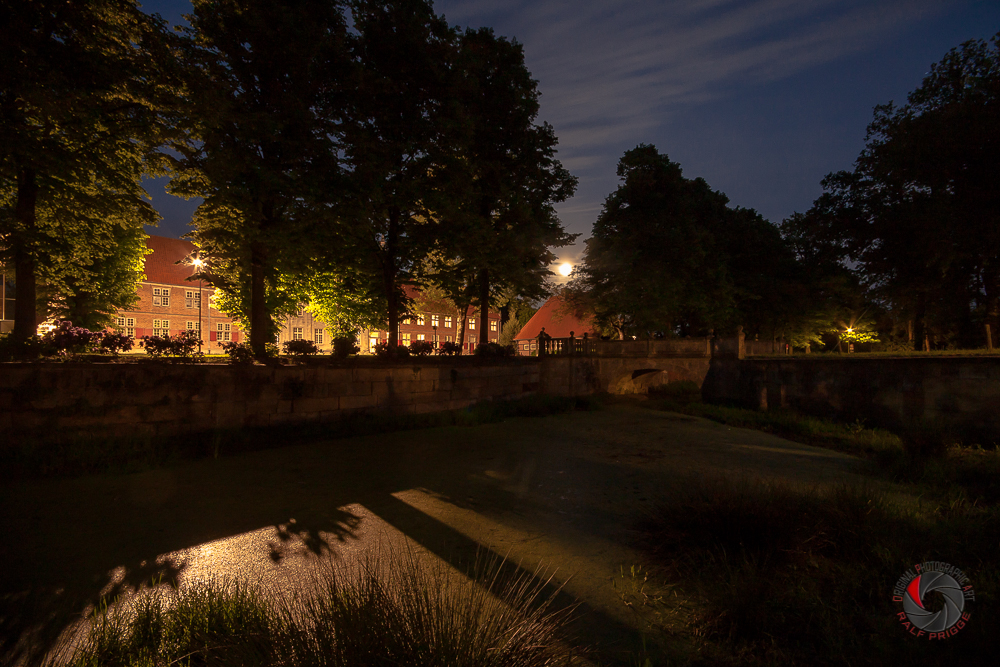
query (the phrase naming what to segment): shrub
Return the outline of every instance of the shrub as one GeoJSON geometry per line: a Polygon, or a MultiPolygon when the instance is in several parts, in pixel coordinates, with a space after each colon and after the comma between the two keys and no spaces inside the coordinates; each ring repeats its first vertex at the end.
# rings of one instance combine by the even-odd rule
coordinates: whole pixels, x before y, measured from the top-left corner
{"type": "Polygon", "coordinates": [[[194,360],[198,355],[195,350],[202,343],[196,331],[188,330],[172,336],[142,336],[139,345],[151,356],[155,358],[166,356],[173,356],[187,361],[194,360]]]}
{"type": "Polygon", "coordinates": [[[379,358],[385,359],[400,358],[406,358],[410,356],[410,349],[401,345],[391,345],[387,342],[379,342],[374,348],[374,354],[379,358]]]}
{"type": "Polygon", "coordinates": [[[411,354],[422,357],[430,354],[434,352],[434,346],[430,341],[422,340],[418,340],[411,343],[409,347],[409,350],[411,354]]]}
{"type": "Polygon", "coordinates": [[[442,342],[436,352],[438,355],[447,355],[452,356],[461,354],[463,348],[456,342],[446,341],[448,342],[442,342]]]}
{"type": "Polygon", "coordinates": [[[130,351],[133,347],[135,342],[133,338],[124,333],[105,331],[100,342],[100,350],[108,352],[117,357],[119,353],[130,351]]]}
{"type": "Polygon", "coordinates": [[[501,358],[514,356],[515,350],[514,346],[506,346],[491,342],[487,342],[489,343],[477,345],[474,351],[474,355],[486,358],[501,358]]]}
{"type": "Polygon", "coordinates": [[[229,357],[230,364],[237,365],[252,365],[255,361],[255,357],[249,343],[231,341],[222,343],[223,352],[229,357]]]}
{"type": "Polygon", "coordinates": [[[285,354],[293,356],[297,359],[301,359],[309,355],[315,355],[319,351],[314,341],[303,339],[286,341],[282,344],[285,354]]]}
{"type": "Polygon", "coordinates": [[[338,337],[333,339],[333,345],[332,356],[339,358],[346,358],[351,355],[360,352],[360,348],[355,343],[355,339],[352,337],[343,336],[345,337],[338,337]]]}
{"type": "Polygon", "coordinates": [[[58,322],[56,327],[42,336],[42,342],[52,347],[59,354],[68,355],[87,351],[99,341],[102,335],[100,332],[93,332],[81,327],[74,327],[71,321],[58,322]]]}
{"type": "Polygon", "coordinates": [[[40,336],[33,336],[24,341],[16,341],[12,334],[1,334],[0,339],[0,361],[29,360],[52,354],[56,351],[51,344],[44,342],[40,336]]]}

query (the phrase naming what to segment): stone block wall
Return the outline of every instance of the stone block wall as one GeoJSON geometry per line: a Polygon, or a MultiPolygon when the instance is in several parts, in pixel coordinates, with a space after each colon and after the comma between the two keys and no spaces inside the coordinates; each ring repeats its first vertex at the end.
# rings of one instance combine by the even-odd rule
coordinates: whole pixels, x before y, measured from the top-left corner
{"type": "Polygon", "coordinates": [[[933,428],[951,432],[966,440],[985,445],[1000,441],[1000,357],[944,357],[936,356],[888,358],[799,356],[791,358],[758,360],[714,359],[702,389],[706,401],[731,402],[763,410],[790,407],[806,413],[849,420],[864,419],[869,424],[897,428],[933,428]]]}
{"type": "Polygon", "coordinates": [[[535,393],[540,385],[538,361],[507,360],[488,365],[474,364],[462,359],[450,364],[438,359],[428,363],[415,362],[391,366],[358,364],[348,368],[326,365],[233,367],[217,365],[131,364],[0,364],[0,446],[24,439],[44,439],[50,436],[169,436],[201,431],[337,419],[359,412],[419,413],[460,409],[482,400],[514,399],[535,393]]]}
{"type": "Polygon", "coordinates": [[[646,393],[649,387],[676,381],[689,380],[701,386],[708,372],[710,359],[706,357],[673,358],[669,357],[623,357],[553,355],[542,357],[541,393],[546,394],[573,396],[605,392],[616,394],[646,393]]]}

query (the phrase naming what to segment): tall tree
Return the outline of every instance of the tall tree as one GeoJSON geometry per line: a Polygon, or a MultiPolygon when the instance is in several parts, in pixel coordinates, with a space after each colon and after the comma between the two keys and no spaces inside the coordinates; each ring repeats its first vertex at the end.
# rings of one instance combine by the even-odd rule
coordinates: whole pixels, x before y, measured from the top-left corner
{"type": "Polygon", "coordinates": [[[465,173],[452,181],[458,194],[451,212],[463,227],[460,235],[445,236],[442,255],[455,260],[461,273],[472,278],[480,311],[479,344],[487,343],[489,306],[511,289],[532,299],[546,295],[545,282],[555,257],[549,248],[567,245],[577,237],[564,232],[553,205],[572,197],[578,181],[555,159],[557,140],[551,125],[535,123],[539,109],[537,84],[525,65],[522,45],[494,35],[492,29],[467,30],[461,40],[457,70],[463,122],[457,126],[461,159],[457,164],[465,173]]]}
{"type": "Polygon", "coordinates": [[[711,230],[720,226],[728,213],[726,196],[710,189],[704,179],[684,179],[680,166],[658,152],[655,146],[643,144],[625,153],[616,170],[623,183],[607,199],[594,227],[568,296],[595,312],[595,323],[621,338],[631,335],[665,335],[686,324],[688,328],[708,328],[730,322],[735,306],[721,248],[711,230]]]}
{"type": "Polygon", "coordinates": [[[866,144],[852,170],[829,174],[823,182],[824,192],[810,212],[813,238],[842,247],[845,259],[852,261],[872,292],[913,322],[914,346],[920,350],[928,324],[955,335],[962,320],[971,321],[971,309],[979,306],[981,320],[1000,327],[1000,190],[995,186],[1000,176],[1000,33],[988,43],[981,40],[968,41],[933,65],[919,88],[909,94],[906,105],[878,105],[866,136],[866,144]]]}
{"type": "Polygon", "coordinates": [[[163,112],[173,95],[169,71],[174,61],[162,19],[142,13],[134,0],[94,0],[86,2],[1,0],[0,19],[4,37],[0,42],[0,191],[0,255],[14,266],[16,295],[14,337],[24,340],[35,333],[37,324],[37,285],[43,265],[53,279],[53,264],[73,256],[94,258],[94,249],[86,246],[95,234],[99,236],[131,209],[149,223],[147,197],[141,186],[142,176],[159,171],[162,157],[157,152],[169,124],[163,112]],[[72,199],[88,213],[84,215],[57,215],[58,204],[72,199]],[[62,251],[71,255],[46,255],[46,239],[59,239],[72,247],[62,251]]]}
{"type": "Polygon", "coordinates": [[[216,284],[249,332],[250,343],[259,358],[277,330],[276,318],[293,311],[308,289],[304,278],[320,253],[319,240],[329,240],[331,227],[340,228],[329,202],[340,188],[339,147],[342,95],[348,77],[347,32],[342,3],[335,0],[194,0],[187,55],[191,73],[187,99],[190,133],[174,146],[181,155],[171,189],[176,194],[205,199],[195,218],[194,242],[211,258],[216,284]]]}
{"type": "Polygon", "coordinates": [[[367,274],[385,297],[390,345],[397,345],[399,321],[407,306],[402,284],[414,280],[416,269],[430,251],[436,231],[437,212],[447,191],[443,163],[454,158],[445,144],[448,120],[454,116],[454,102],[449,95],[456,34],[425,0],[355,0],[350,3],[355,33],[352,45],[356,76],[353,80],[354,91],[343,127],[345,158],[352,179],[345,213],[356,223],[346,250],[363,254],[367,261],[367,274]]]}

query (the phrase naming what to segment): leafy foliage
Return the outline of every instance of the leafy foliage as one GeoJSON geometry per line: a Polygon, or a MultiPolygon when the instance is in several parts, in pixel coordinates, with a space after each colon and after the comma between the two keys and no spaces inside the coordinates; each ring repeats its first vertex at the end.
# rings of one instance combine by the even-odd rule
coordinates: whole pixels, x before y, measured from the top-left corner
{"type": "Polygon", "coordinates": [[[171,127],[166,110],[174,96],[176,78],[169,49],[171,41],[160,18],[143,13],[133,0],[97,0],[80,3],[40,0],[36,2],[3,2],[5,37],[0,44],[0,111],[0,258],[14,270],[16,295],[14,336],[24,341],[36,332],[38,285],[45,280],[65,301],[54,310],[97,325],[134,290],[138,253],[122,237],[134,239],[143,223],[154,224],[157,218],[140,183],[144,175],[161,173],[164,158],[156,151],[171,127]]]}
{"type": "Polygon", "coordinates": [[[300,339],[287,341],[282,344],[283,349],[285,354],[294,356],[296,358],[301,359],[307,356],[317,354],[319,350],[315,343],[310,340],[300,339]]]}
{"type": "Polygon", "coordinates": [[[170,336],[142,336],[139,343],[149,356],[156,358],[171,356],[187,361],[194,361],[198,358],[197,348],[202,342],[197,331],[189,330],[170,336]]]}
{"type": "Polygon", "coordinates": [[[221,344],[223,351],[229,358],[231,365],[253,365],[255,361],[255,355],[250,345],[244,342],[229,341],[221,344]]]}
{"type": "Polygon", "coordinates": [[[982,345],[982,323],[989,323],[996,332],[1000,320],[1000,203],[995,185],[1000,173],[1000,33],[989,42],[969,40],[933,66],[919,88],[909,94],[906,105],[878,105],[866,136],[866,145],[851,170],[829,174],[822,183],[825,191],[808,213],[797,220],[805,239],[850,263],[869,294],[885,306],[896,322],[912,322],[910,333],[915,348],[922,348],[925,332],[943,340],[982,345]]]}
{"type": "Polygon", "coordinates": [[[116,357],[122,352],[128,352],[133,348],[135,341],[133,337],[123,333],[111,331],[104,331],[100,341],[100,349],[110,353],[116,357]]]}
{"type": "Polygon", "coordinates": [[[451,356],[460,355],[462,351],[462,347],[458,342],[446,341],[441,343],[439,347],[436,351],[437,354],[442,355],[451,356]]]}
{"type": "Polygon", "coordinates": [[[427,356],[434,352],[434,346],[432,342],[424,340],[412,341],[409,347],[410,355],[421,357],[427,356]]]}
{"type": "Polygon", "coordinates": [[[57,323],[55,327],[44,334],[41,338],[42,343],[62,354],[71,354],[87,351],[100,341],[102,336],[102,332],[94,332],[82,327],[75,327],[72,322],[67,320],[57,323]]]}
{"type": "Polygon", "coordinates": [[[356,343],[356,339],[352,336],[350,337],[342,336],[335,338],[334,337],[332,355],[338,358],[346,358],[351,355],[356,354],[360,352],[360,348],[356,343]]]}
{"type": "Polygon", "coordinates": [[[474,351],[474,355],[486,358],[503,358],[513,356],[517,353],[515,349],[512,345],[503,345],[492,342],[482,343],[477,345],[474,351]]]}

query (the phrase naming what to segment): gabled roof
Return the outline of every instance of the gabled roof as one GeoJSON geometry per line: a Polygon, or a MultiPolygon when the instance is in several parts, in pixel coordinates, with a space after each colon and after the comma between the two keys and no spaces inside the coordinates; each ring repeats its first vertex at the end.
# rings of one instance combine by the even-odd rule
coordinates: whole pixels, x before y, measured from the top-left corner
{"type": "Polygon", "coordinates": [[[193,284],[186,279],[195,273],[195,266],[175,263],[192,255],[197,250],[193,243],[185,240],[156,236],[150,236],[146,241],[146,246],[154,252],[145,257],[145,267],[146,281],[152,283],[188,286],[193,284]]]}
{"type": "Polygon", "coordinates": [[[576,337],[582,337],[585,332],[590,336],[595,336],[595,329],[589,317],[578,318],[565,305],[561,295],[554,295],[544,303],[516,336],[514,340],[525,340],[537,338],[542,328],[546,328],[544,332],[553,338],[568,338],[572,331],[576,337]]]}

